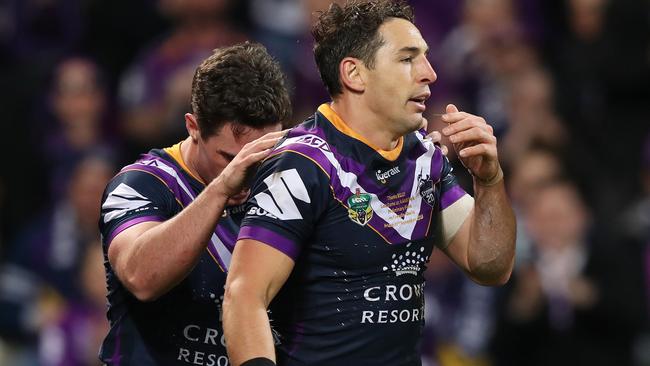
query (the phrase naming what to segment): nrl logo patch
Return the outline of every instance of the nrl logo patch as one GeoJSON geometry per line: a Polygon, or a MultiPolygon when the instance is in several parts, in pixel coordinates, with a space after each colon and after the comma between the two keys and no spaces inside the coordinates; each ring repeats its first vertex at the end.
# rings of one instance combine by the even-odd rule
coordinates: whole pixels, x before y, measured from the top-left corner
{"type": "Polygon", "coordinates": [[[348,210],[348,215],[351,220],[356,223],[362,226],[366,225],[373,215],[373,211],[370,205],[371,199],[371,194],[361,193],[359,189],[357,189],[355,194],[349,197],[347,201],[349,209],[348,210]]]}
{"type": "Polygon", "coordinates": [[[435,201],[435,185],[432,180],[428,174],[423,177],[421,173],[418,176],[418,190],[419,194],[427,204],[434,207],[435,201]]]}

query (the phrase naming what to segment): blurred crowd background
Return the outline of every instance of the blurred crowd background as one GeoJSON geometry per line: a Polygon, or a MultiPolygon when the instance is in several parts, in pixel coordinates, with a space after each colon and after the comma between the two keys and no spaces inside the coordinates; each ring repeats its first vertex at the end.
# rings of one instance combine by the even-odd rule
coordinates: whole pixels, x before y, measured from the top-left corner
{"type": "MultiPolygon", "coordinates": [[[[648,326],[650,279],[650,4],[643,0],[412,0],[418,26],[431,47],[430,60],[438,75],[426,112],[441,113],[447,103],[455,103],[463,110],[482,116],[495,127],[508,190],[518,218],[516,269],[508,285],[500,288],[487,288],[473,284],[437,251],[427,271],[427,321],[422,345],[425,365],[455,366],[476,365],[650,365],[650,331],[648,326]]],[[[250,39],[262,42],[283,66],[293,99],[294,122],[298,123],[328,99],[314,64],[309,29],[315,11],[325,8],[331,0],[4,0],[0,4],[0,130],[3,165],[0,175],[0,365],[96,365],[98,345],[106,331],[104,274],[97,226],[100,196],[105,185],[117,170],[151,148],[169,146],[183,138],[193,69],[215,48],[250,39]]],[[[464,187],[471,192],[471,180],[451,151],[449,156],[464,187]]],[[[439,129],[442,123],[431,115],[428,129],[439,129]]]]}

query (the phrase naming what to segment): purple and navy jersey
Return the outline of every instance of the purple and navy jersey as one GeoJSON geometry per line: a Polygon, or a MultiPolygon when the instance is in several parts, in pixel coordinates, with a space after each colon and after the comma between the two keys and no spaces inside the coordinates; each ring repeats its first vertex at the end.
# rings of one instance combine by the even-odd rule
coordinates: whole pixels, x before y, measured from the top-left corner
{"type": "Polygon", "coordinates": [[[101,360],[110,365],[207,365],[224,366],[228,364],[221,323],[221,310],[226,274],[242,214],[243,206],[226,210],[207,246],[194,268],[186,278],[169,292],[152,302],[139,302],[120,282],[108,260],[107,252],[113,238],[124,230],[138,223],[149,221],[161,222],[171,218],[192,202],[205,185],[190,174],[183,164],[179,144],[164,150],[153,150],[143,156],[135,163],[125,167],[108,185],[103,196],[100,223],[108,285],[108,317],[111,328],[103,343],[100,353],[101,360]]]}
{"type": "Polygon", "coordinates": [[[405,136],[394,151],[378,151],[349,129],[328,105],[322,105],[314,116],[290,131],[258,171],[238,239],[254,239],[276,248],[294,260],[295,266],[288,280],[271,304],[272,324],[282,343],[276,348],[279,365],[420,365],[419,341],[424,321],[424,272],[434,246],[449,243],[441,234],[440,220],[446,210],[467,196],[451,173],[451,167],[439,149],[419,131],[405,136]]]}

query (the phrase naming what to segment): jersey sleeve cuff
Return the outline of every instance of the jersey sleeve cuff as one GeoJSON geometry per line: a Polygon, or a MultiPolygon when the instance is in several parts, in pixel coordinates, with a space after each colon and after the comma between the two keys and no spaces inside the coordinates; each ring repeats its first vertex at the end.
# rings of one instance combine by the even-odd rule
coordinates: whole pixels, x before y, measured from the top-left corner
{"type": "Polygon", "coordinates": [[[108,247],[112,241],[118,234],[134,225],[144,222],[161,222],[165,220],[159,216],[141,216],[126,221],[117,226],[114,230],[111,231],[106,241],[105,241],[108,247]]]}
{"type": "Polygon", "coordinates": [[[453,204],[465,195],[467,194],[459,185],[455,185],[449,189],[441,194],[440,210],[444,210],[453,204]]]}
{"type": "Polygon", "coordinates": [[[295,242],[275,232],[265,228],[257,226],[242,226],[238,236],[238,240],[245,239],[252,239],[261,242],[278,250],[288,256],[294,261],[297,259],[299,252],[299,247],[295,242]]]}
{"type": "Polygon", "coordinates": [[[440,215],[441,222],[439,226],[440,234],[440,239],[437,245],[440,249],[444,249],[449,245],[468,216],[473,208],[474,204],[474,199],[469,194],[463,193],[465,194],[441,212],[441,217],[440,215]]]}

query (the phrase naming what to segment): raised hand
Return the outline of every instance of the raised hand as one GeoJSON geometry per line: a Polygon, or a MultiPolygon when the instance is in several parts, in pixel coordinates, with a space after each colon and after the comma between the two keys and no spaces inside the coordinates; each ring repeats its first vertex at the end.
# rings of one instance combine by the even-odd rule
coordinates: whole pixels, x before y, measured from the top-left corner
{"type": "Polygon", "coordinates": [[[498,160],[497,147],[497,140],[493,133],[493,128],[481,117],[464,112],[460,112],[453,103],[446,106],[446,114],[443,114],[441,118],[448,126],[442,129],[442,133],[449,138],[453,145],[455,150],[461,161],[474,177],[477,184],[485,186],[490,186],[499,182],[503,176],[498,160]]]}
{"type": "MultiPolygon", "coordinates": [[[[446,156],[448,152],[448,150],[447,146],[446,146],[441,143],[442,139],[442,134],[438,131],[432,131],[432,132],[428,134],[425,138],[431,140],[433,143],[438,145],[441,149],[442,153],[446,156]]],[[[426,118],[423,118],[422,121],[421,129],[428,131],[428,122],[426,118]]]]}
{"type": "Polygon", "coordinates": [[[244,145],[242,149],[226,167],[217,178],[220,181],[221,191],[225,196],[230,197],[240,194],[245,189],[250,177],[253,175],[258,163],[268,156],[275,144],[286,134],[287,130],[269,133],[259,138],[244,145]]]}

